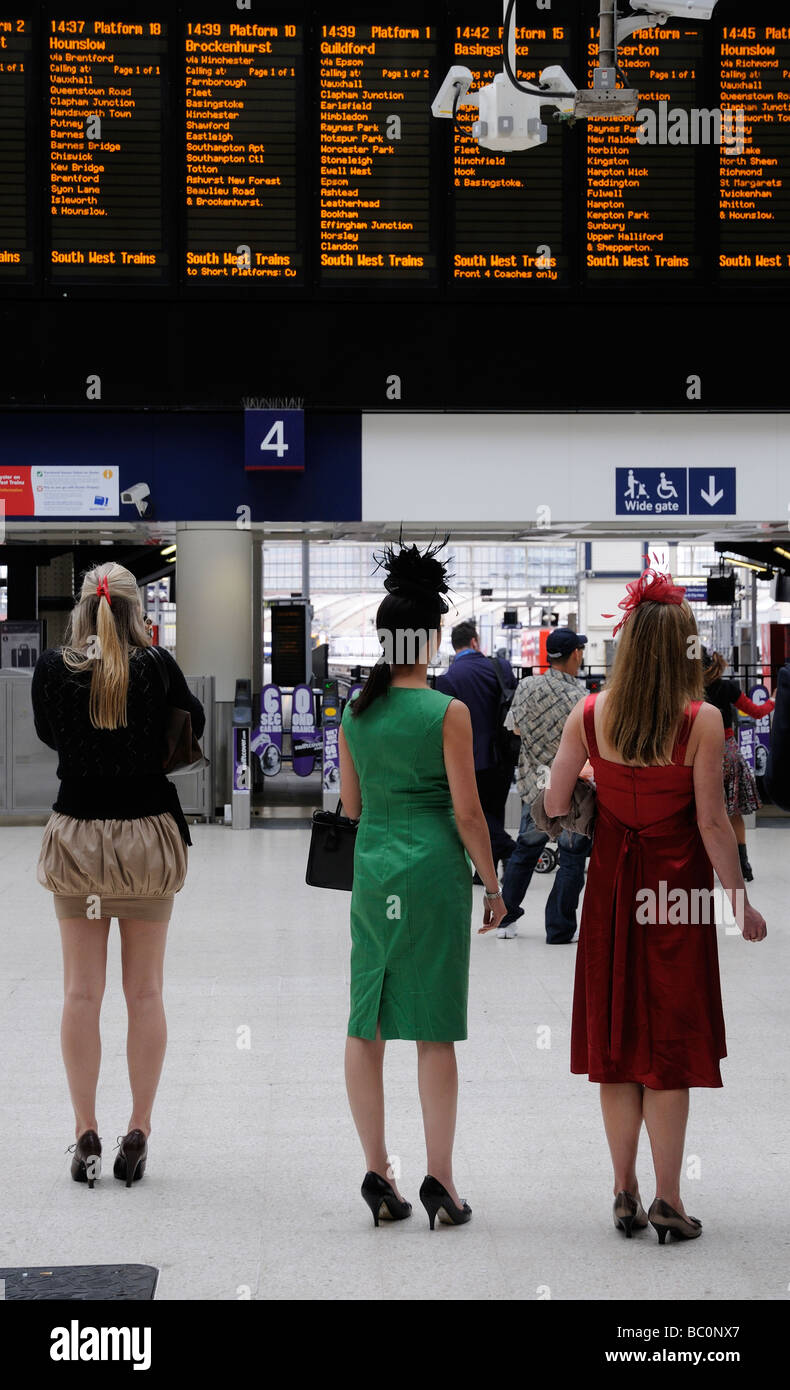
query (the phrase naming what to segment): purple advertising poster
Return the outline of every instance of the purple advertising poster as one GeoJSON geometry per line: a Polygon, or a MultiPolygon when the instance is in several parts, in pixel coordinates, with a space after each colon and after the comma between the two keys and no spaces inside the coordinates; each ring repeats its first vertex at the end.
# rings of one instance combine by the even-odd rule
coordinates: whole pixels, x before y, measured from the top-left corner
{"type": "MultiPolygon", "coordinates": [[[[756,720],[754,731],[754,767],[755,775],[760,777],[765,775],[770,744],[770,717],[766,715],[756,720]]],[[[756,705],[764,705],[770,698],[769,690],[762,684],[758,684],[750,690],[749,697],[756,705]]]]}
{"type": "Polygon", "coordinates": [[[740,751],[750,769],[754,772],[755,766],[755,731],[754,722],[750,719],[739,718],[737,731],[738,745],[740,751]]]}
{"type": "Polygon", "coordinates": [[[340,790],[340,778],[339,747],[338,742],[339,724],[326,724],[323,730],[323,768],[322,787],[324,791],[337,794],[340,790]]]}
{"type": "Polygon", "coordinates": [[[298,775],[304,777],[311,775],[314,770],[316,757],[321,751],[322,739],[316,727],[314,695],[310,687],[304,684],[294,686],[292,696],[292,720],[291,724],[292,742],[292,761],[293,771],[298,775]]]}
{"type": "Polygon", "coordinates": [[[245,726],[233,727],[233,792],[250,792],[250,762],[249,729],[245,726]]]}
{"type": "Polygon", "coordinates": [[[260,699],[260,716],[252,737],[252,750],[259,759],[262,772],[265,777],[273,777],[281,771],[283,740],[282,696],[279,685],[267,684],[262,689],[260,699]]]}

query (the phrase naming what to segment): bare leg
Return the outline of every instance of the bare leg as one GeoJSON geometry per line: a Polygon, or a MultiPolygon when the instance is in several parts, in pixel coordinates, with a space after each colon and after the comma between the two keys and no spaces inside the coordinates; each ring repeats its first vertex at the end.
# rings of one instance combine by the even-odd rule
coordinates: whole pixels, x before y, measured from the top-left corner
{"type": "Polygon", "coordinates": [[[636,1083],[605,1083],[600,1085],[600,1100],[606,1134],[614,1168],[614,1196],[623,1190],[635,1197],[640,1197],[636,1172],[636,1162],[639,1138],[643,1119],[643,1087],[636,1083]]]}
{"type": "Polygon", "coordinates": [[[742,845],[746,845],[746,831],[743,816],[740,814],[736,814],[729,817],[733,829],[737,840],[738,844],[742,845]]]}
{"type": "Polygon", "coordinates": [[[418,1041],[418,1081],[425,1135],[427,1160],[427,1172],[446,1188],[456,1205],[461,1205],[461,1200],[454,1185],[452,1171],[452,1156],[456,1121],[458,1080],[456,1057],[453,1043],[418,1041]]]}
{"type": "Polygon", "coordinates": [[[75,1117],[75,1136],[78,1140],[87,1129],[98,1131],[96,1111],[96,1095],[101,1057],[101,1044],[99,1024],[101,1005],[105,987],[107,948],[110,919],[67,918],[59,921],[64,965],[64,1003],[61,1027],[61,1046],[75,1117]]]}
{"type": "Polygon", "coordinates": [[[376,1173],[391,1184],[399,1199],[403,1200],[391,1169],[385,1137],[385,1114],[383,1080],[383,1066],[386,1042],[380,1038],[380,1029],[378,1025],[376,1039],[372,1040],[351,1036],[347,1037],[345,1053],[345,1079],[350,1108],[364,1152],[367,1171],[376,1173]]]}
{"type": "Polygon", "coordinates": [[[164,1059],[167,1039],[167,1030],[162,996],[164,959],[168,923],[119,918],[122,948],[122,975],[128,1015],[127,1058],[132,1097],[132,1109],[128,1130],[139,1129],[148,1137],[151,1130],[151,1114],[164,1059]]]}
{"type": "Polygon", "coordinates": [[[681,1089],[661,1091],[645,1088],[643,1102],[643,1112],[650,1139],[656,1179],[656,1196],[662,1199],[682,1215],[686,1215],[680,1196],[680,1179],[689,1109],[689,1089],[681,1089]]]}

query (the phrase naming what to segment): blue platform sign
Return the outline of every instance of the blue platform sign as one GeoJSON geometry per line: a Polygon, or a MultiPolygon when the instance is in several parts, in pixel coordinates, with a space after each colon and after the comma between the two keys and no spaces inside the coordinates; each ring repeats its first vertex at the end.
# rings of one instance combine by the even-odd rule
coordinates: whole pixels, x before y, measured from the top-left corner
{"type": "Polygon", "coordinates": [[[687,515],[687,470],[683,468],[673,468],[659,469],[634,467],[628,468],[617,468],[616,473],[616,515],[639,517],[645,515],[687,515]]]}
{"type": "Polygon", "coordinates": [[[704,468],[690,468],[689,473],[689,514],[694,515],[725,514],[736,515],[736,469],[711,466],[704,468]]]}
{"type": "Polygon", "coordinates": [[[299,410],[246,409],[245,414],[245,471],[305,471],[304,412],[299,410]]]}

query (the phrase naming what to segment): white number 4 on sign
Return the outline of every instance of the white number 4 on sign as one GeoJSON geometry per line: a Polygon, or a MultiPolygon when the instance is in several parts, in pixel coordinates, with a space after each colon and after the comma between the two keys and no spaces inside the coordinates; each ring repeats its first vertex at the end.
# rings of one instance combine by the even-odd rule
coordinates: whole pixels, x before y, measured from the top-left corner
{"type": "Polygon", "coordinates": [[[273,424],[260,446],[261,451],[270,451],[275,452],[278,458],[282,458],[288,450],[289,446],[285,441],[284,436],[284,421],[278,420],[273,424]]]}

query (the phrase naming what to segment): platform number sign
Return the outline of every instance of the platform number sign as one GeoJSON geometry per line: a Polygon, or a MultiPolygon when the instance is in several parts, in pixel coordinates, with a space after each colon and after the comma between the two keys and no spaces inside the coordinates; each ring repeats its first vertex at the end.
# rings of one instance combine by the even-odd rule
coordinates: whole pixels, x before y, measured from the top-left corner
{"type": "Polygon", "coordinates": [[[245,413],[245,472],[289,471],[302,472],[305,466],[304,430],[304,413],[300,410],[247,409],[245,413]]]}

